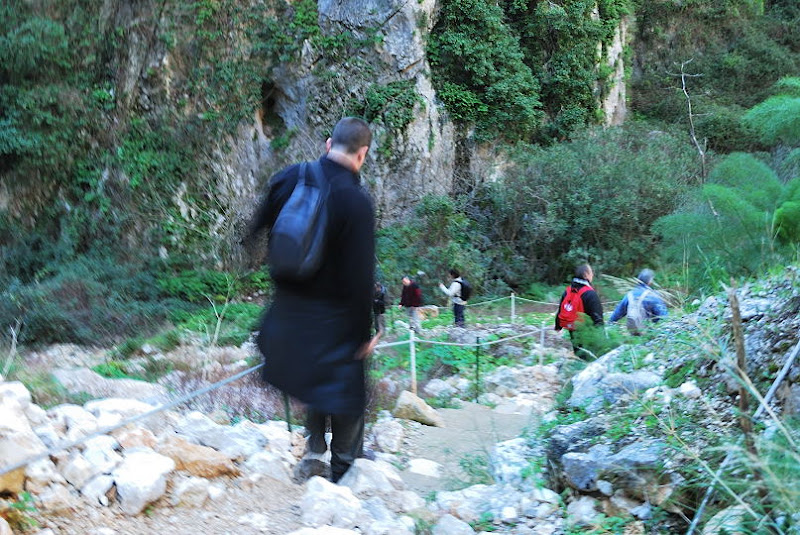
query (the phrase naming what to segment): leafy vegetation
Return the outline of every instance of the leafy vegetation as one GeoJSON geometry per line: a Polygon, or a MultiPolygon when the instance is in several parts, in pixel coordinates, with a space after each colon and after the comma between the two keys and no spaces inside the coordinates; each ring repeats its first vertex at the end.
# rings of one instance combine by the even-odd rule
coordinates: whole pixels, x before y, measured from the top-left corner
{"type": "Polygon", "coordinates": [[[734,0],[719,2],[701,0],[680,5],[666,0],[649,1],[637,0],[635,10],[637,21],[636,52],[641,69],[632,76],[632,106],[635,111],[649,118],[687,125],[686,101],[681,89],[680,64],[692,59],[685,72],[693,76],[688,78],[687,89],[692,99],[699,136],[708,140],[709,149],[721,152],[758,150],[764,146],[740,121],[746,110],[764,99],[770,93],[772,85],[782,77],[798,72],[798,42],[792,30],[800,19],[800,11],[795,3],[782,1],[769,3],[734,0]],[[681,28],[671,32],[669,28],[681,28]]]}
{"type": "Polygon", "coordinates": [[[521,48],[504,19],[504,12],[498,4],[476,0],[449,0],[443,3],[436,27],[430,36],[428,50],[438,94],[454,118],[465,123],[475,125],[477,138],[485,140],[498,134],[510,141],[528,139],[536,130],[542,117],[538,85],[529,66],[525,64],[521,48]]]}
{"type": "MultiPolygon", "coordinates": [[[[778,172],[784,168],[783,157],[765,158],[749,153],[732,153],[719,160],[712,170],[707,183],[693,190],[680,210],[657,221],[654,227],[665,239],[664,257],[690,265],[694,280],[718,281],[729,275],[754,274],[789,256],[798,240],[797,227],[799,182],[791,175],[782,180],[778,172]],[[697,232],[698,227],[705,230],[701,233],[697,232]]],[[[786,95],[770,98],[748,111],[742,121],[779,155],[800,143],[793,120],[792,107],[796,98],[786,95]]],[[[796,83],[793,79],[786,79],[776,86],[790,92],[796,83]]]]}

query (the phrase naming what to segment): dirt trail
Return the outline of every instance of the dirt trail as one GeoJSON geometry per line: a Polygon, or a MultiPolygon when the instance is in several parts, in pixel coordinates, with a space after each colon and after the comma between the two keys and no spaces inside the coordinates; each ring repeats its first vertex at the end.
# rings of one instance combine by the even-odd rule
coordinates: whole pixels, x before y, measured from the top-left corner
{"type": "Polygon", "coordinates": [[[464,482],[470,481],[470,475],[464,471],[460,465],[462,461],[472,459],[485,460],[496,443],[518,437],[527,427],[534,423],[535,412],[527,411],[521,414],[502,414],[488,407],[465,401],[460,409],[442,409],[438,411],[445,421],[445,427],[416,426],[408,432],[405,443],[407,449],[403,452],[411,459],[420,458],[434,461],[442,466],[440,478],[432,477],[405,471],[401,472],[401,476],[408,486],[423,497],[433,491],[446,490],[464,486],[464,482]]]}

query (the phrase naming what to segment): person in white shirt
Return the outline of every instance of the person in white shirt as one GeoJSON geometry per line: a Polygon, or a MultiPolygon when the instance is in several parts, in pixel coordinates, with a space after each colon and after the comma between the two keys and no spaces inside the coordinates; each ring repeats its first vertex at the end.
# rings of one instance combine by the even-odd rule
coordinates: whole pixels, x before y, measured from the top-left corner
{"type": "Polygon", "coordinates": [[[466,306],[466,301],[462,299],[462,279],[460,273],[455,269],[450,269],[449,272],[453,280],[448,289],[441,281],[439,284],[440,289],[450,298],[453,307],[454,323],[457,327],[464,327],[465,323],[464,314],[466,306]]]}

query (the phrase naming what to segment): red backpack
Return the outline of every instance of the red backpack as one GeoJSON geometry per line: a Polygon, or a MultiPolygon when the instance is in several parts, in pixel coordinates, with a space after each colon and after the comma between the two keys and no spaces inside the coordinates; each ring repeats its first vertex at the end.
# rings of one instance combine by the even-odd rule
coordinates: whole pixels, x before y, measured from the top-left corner
{"type": "Polygon", "coordinates": [[[571,285],[566,289],[566,294],[563,299],[558,313],[559,325],[564,328],[570,331],[574,331],[578,322],[582,321],[580,314],[584,312],[584,308],[582,299],[582,295],[588,291],[594,289],[589,285],[585,285],[576,291],[571,285]]]}

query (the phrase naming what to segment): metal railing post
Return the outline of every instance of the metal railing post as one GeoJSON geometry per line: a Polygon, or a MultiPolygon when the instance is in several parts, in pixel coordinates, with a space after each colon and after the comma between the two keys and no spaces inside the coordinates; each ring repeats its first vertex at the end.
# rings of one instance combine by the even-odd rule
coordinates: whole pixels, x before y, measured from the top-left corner
{"type": "Polygon", "coordinates": [[[417,387],[416,364],[416,349],[415,340],[416,334],[414,330],[410,328],[410,336],[409,340],[410,348],[410,355],[411,377],[411,390],[413,394],[417,395],[417,387]]]}
{"type": "Polygon", "coordinates": [[[481,388],[480,387],[480,337],[476,337],[475,358],[475,401],[478,402],[479,397],[481,388]]]}
{"type": "Polygon", "coordinates": [[[542,321],[541,323],[540,344],[539,365],[543,365],[543,358],[545,343],[545,321],[542,321]]]}
{"type": "Polygon", "coordinates": [[[511,324],[515,323],[516,319],[515,295],[514,291],[511,294],[511,324]]]}

